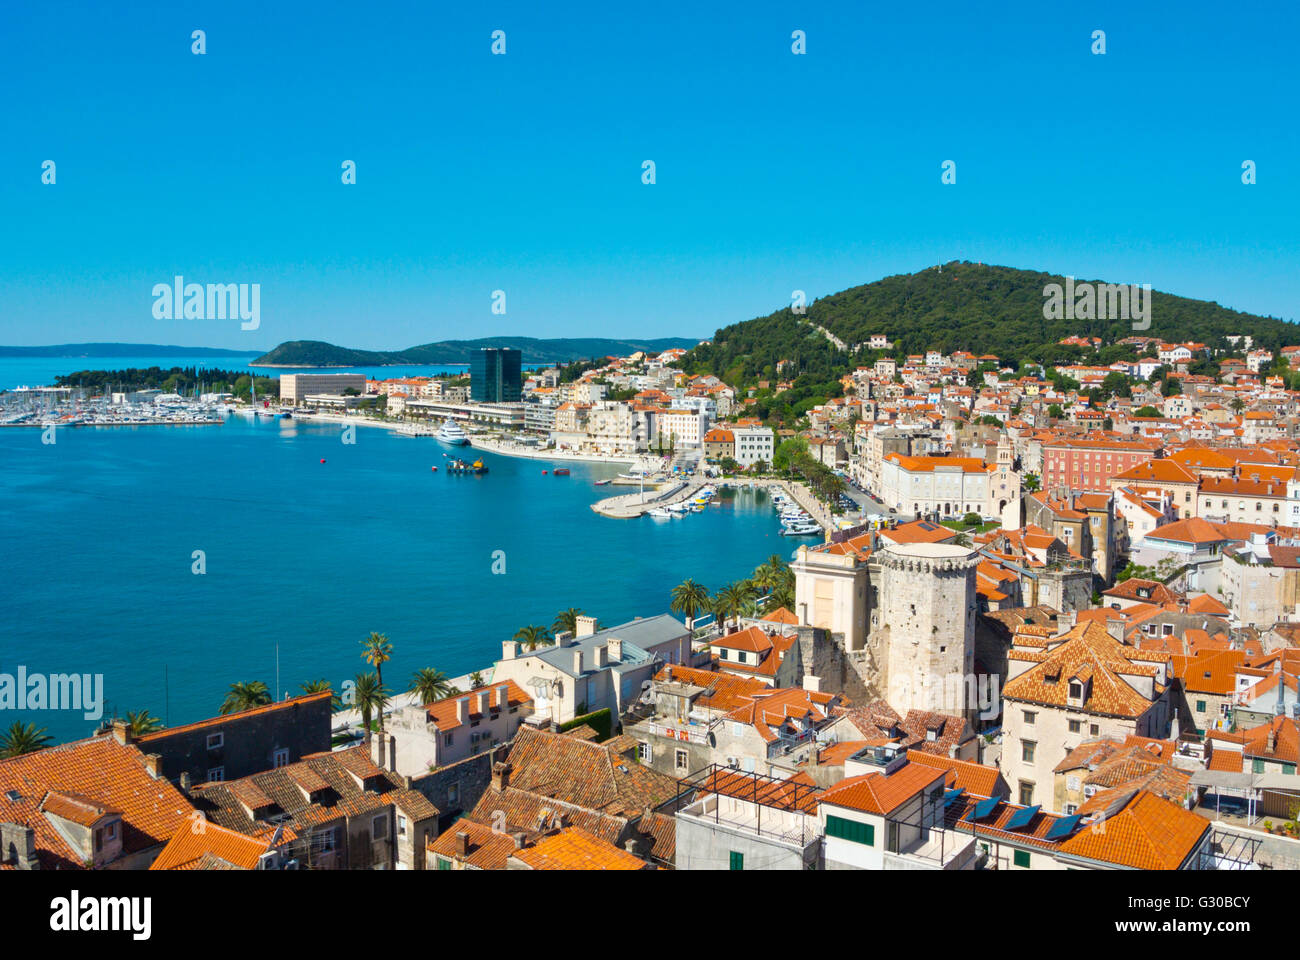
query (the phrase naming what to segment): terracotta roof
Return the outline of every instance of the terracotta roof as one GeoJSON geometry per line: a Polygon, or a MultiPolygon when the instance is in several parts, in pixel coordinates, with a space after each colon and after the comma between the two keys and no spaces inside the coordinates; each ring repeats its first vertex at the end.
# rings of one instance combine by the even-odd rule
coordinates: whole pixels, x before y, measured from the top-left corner
{"type": "Polygon", "coordinates": [[[987,798],[1005,794],[1006,787],[999,768],[937,755],[913,749],[908,751],[907,756],[910,762],[946,771],[945,784],[949,789],[960,789],[972,794],[987,798]]]}
{"type": "Polygon", "coordinates": [[[700,695],[695,702],[703,708],[720,711],[732,711],[748,703],[751,695],[768,689],[766,684],[756,679],[713,670],[685,667],[677,665],[665,665],[654,678],[658,682],[682,683],[704,688],[706,692],[700,695]]]}
{"type": "Polygon", "coordinates": [[[257,839],[213,823],[196,822],[187,824],[174,835],[151,866],[149,870],[168,870],[211,869],[215,866],[210,860],[216,859],[235,869],[255,870],[260,857],[271,848],[267,839],[257,839]]]}
{"type": "Polygon", "coordinates": [[[452,730],[461,726],[457,713],[457,702],[468,698],[467,718],[470,723],[482,718],[479,708],[480,694],[487,693],[489,697],[489,714],[495,715],[499,712],[498,687],[507,686],[507,707],[516,707],[533,702],[533,698],[511,679],[497,683],[477,687],[467,692],[459,694],[425,705],[428,721],[442,731],[452,730]]]}
{"type": "Polygon", "coordinates": [[[1079,811],[1084,814],[1105,809],[1108,814],[1102,821],[1085,827],[1060,845],[1062,853],[1139,869],[1179,869],[1211,828],[1209,821],[1145,790],[1128,791],[1104,791],[1097,794],[1079,811]]]}
{"type": "Polygon", "coordinates": [[[945,781],[947,770],[925,764],[910,762],[891,774],[871,773],[847,778],[822,793],[820,802],[885,816],[899,807],[937,781],[945,781]]]}
{"type": "Polygon", "coordinates": [[[555,870],[644,870],[647,864],[634,855],[575,827],[571,827],[540,839],[533,846],[515,851],[513,858],[534,869],[555,870]]]}
{"type": "Polygon", "coordinates": [[[491,827],[463,817],[426,846],[428,853],[440,855],[449,860],[459,860],[457,853],[457,834],[463,832],[467,834],[467,854],[462,862],[483,870],[498,870],[505,869],[507,858],[516,852],[516,845],[510,833],[496,831],[491,827]]]}

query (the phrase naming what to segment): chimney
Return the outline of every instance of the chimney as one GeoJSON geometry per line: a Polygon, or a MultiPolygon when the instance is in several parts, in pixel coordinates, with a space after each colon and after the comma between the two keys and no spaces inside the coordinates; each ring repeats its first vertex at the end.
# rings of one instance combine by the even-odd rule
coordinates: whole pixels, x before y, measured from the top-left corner
{"type": "Polygon", "coordinates": [[[606,644],[607,655],[610,662],[621,662],[623,658],[623,654],[622,647],[623,643],[621,639],[614,637],[610,637],[606,644]]]}
{"type": "Polygon", "coordinates": [[[558,648],[562,648],[568,645],[573,639],[573,634],[569,631],[559,631],[554,636],[555,644],[558,648]]]}
{"type": "Polygon", "coordinates": [[[161,767],[162,757],[158,754],[149,754],[144,757],[144,765],[147,773],[154,779],[159,779],[161,775],[161,767]]]}
{"type": "Polygon", "coordinates": [[[1116,619],[1108,619],[1106,623],[1107,629],[1111,636],[1118,641],[1122,643],[1124,640],[1124,621],[1116,619]]]}
{"type": "Polygon", "coordinates": [[[460,724],[464,724],[468,722],[468,715],[469,697],[462,697],[457,699],[456,706],[456,713],[457,719],[460,724]]]}
{"type": "Polygon", "coordinates": [[[594,662],[593,669],[600,670],[608,665],[608,646],[598,646],[593,649],[594,662]]]}
{"type": "Polygon", "coordinates": [[[497,704],[498,708],[504,710],[508,707],[509,695],[509,686],[504,684],[497,687],[497,704]]]}
{"type": "Polygon", "coordinates": [[[181,773],[179,779],[179,786],[182,792],[188,792],[192,785],[192,779],[190,773],[187,771],[181,773]]]}
{"type": "Polygon", "coordinates": [[[502,660],[506,661],[515,659],[519,657],[521,649],[520,643],[516,641],[503,641],[503,647],[502,660]]]}
{"type": "Polygon", "coordinates": [[[581,615],[576,618],[576,637],[580,638],[593,635],[596,631],[596,618],[584,615],[581,615]]]}
{"type": "Polygon", "coordinates": [[[456,856],[461,859],[468,858],[469,834],[465,831],[458,831],[455,836],[456,845],[455,850],[456,856]]]}
{"type": "Polygon", "coordinates": [[[495,792],[500,793],[508,788],[511,770],[511,764],[507,762],[499,762],[492,765],[492,787],[495,792]]]}
{"type": "Polygon", "coordinates": [[[13,863],[18,871],[40,870],[39,859],[35,850],[35,832],[33,828],[14,823],[0,823],[0,863],[13,863]]]}
{"type": "Polygon", "coordinates": [[[573,671],[576,675],[581,676],[583,672],[583,655],[581,649],[573,650],[573,671]]]}
{"type": "Polygon", "coordinates": [[[478,693],[478,713],[482,716],[488,715],[490,704],[490,691],[484,690],[478,693]]]}
{"type": "Polygon", "coordinates": [[[806,672],[803,678],[802,687],[805,691],[814,692],[821,692],[821,685],[820,678],[806,672]]]}
{"type": "Polygon", "coordinates": [[[114,719],[111,725],[111,730],[113,738],[120,744],[124,745],[129,743],[133,740],[128,723],[124,720],[114,719]]]}
{"type": "Polygon", "coordinates": [[[512,836],[516,850],[524,849],[526,842],[526,834],[522,832],[515,832],[512,836]]]}

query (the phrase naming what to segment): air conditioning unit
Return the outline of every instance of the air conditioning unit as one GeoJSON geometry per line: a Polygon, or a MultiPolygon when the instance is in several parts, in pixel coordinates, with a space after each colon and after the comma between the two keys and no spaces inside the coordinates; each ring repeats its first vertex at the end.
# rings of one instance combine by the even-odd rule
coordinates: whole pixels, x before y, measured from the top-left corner
{"type": "Polygon", "coordinates": [[[272,850],[259,856],[257,869],[262,870],[272,870],[279,869],[280,865],[280,855],[278,851],[272,850]]]}

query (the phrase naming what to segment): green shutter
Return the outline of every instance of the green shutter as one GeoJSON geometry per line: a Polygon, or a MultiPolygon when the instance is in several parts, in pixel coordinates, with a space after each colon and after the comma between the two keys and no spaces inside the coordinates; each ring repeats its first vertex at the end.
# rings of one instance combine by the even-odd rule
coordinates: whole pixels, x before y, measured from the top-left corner
{"type": "Polygon", "coordinates": [[[730,870],[744,870],[744,857],[743,853],[732,851],[730,853],[730,870]]]}
{"type": "Polygon", "coordinates": [[[1030,865],[1030,853],[1027,851],[1015,851],[1013,855],[1013,862],[1015,867],[1028,868],[1030,865]]]}
{"type": "Polygon", "coordinates": [[[439,857],[437,860],[437,870],[451,870],[452,866],[449,860],[439,857]]]}
{"type": "Polygon", "coordinates": [[[1264,765],[1264,761],[1257,758],[1253,760],[1253,773],[1257,774],[1261,774],[1265,772],[1264,765]]]}
{"type": "Polygon", "coordinates": [[[827,814],[826,835],[858,843],[868,846],[874,846],[874,825],[827,814]]]}

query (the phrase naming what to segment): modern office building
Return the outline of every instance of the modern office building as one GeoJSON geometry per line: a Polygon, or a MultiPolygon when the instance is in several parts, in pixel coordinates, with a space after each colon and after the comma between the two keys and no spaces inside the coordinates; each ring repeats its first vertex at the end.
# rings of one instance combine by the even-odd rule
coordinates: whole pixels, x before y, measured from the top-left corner
{"type": "Polygon", "coordinates": [[[471,386],[471,400],[475,402],[512,403],[521,401],[522,388],[521,365],[521,351],[510,348],[484,348],[471,356],[470,372],[471,386]]]}

